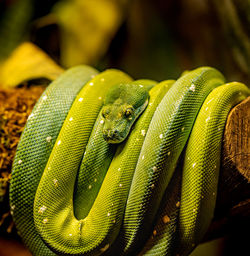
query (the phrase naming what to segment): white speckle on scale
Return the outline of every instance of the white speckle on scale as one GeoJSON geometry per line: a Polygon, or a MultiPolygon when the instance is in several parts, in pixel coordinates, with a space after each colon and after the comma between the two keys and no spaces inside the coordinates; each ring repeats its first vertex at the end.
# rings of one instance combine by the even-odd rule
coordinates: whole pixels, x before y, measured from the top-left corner
{"type": "Polygon", "coordinates": [[[171,154],[170,150],[167,154],[169,156],[171,154]]]}
{"type": "Polygon", "coordinates": [[[104,122],[103,118],[100,122],[102,125],[104,122]]]}
{"type": "Polygon", "coordinates": [[[79,230],[81,233],[82,226],[82,222],[80,222],[79,225],[79,230]]]}
{"type": "Polygon", "coordinates": [[[216,193],[215,192],[211,193],[213,194],[214,197],[216,193]]]}
{"type": "Polygon", "coordinates": [[[81,102],[83,101],[83,98],[81,96],[78,101],[81,102]]]}
{"type": "Polygon", "coordinates": [[[194,168],[196,164],[197,163],[193,163],[192,167],[194,168]]]}
{"type": "Polygon", "coordinates": [[[163,138],[163,134],[160,134],[159,137],[161,140],[163,138]]]}
{"type": "Polygon", "coordinates": [[[182,127],[181,129],[182,133],[185,129],[185,127],[182,127]]]}
{"type": "Polygon", "coordinates": [[[192,83],[190,87],[190,89],[193,93],[195,90],[195,85],[192,83]]]}
{"type": "Polygon", "coordinates": [[[95,177],[94,182],[97,182],[97,179],[95,177]]]}
{"type": "Polygon", "coordinates": [[[206,103],[208,104],[215,98],[213,98],[206,103]]]}
{"type": "Polygon", "coordinates": [[[146,135],[146,131],[145,130],[141,130],[141,135],[144,136],[146,135]]]}
{"type": "Polygon", "coordinates": [[[15,207],[15,205],[11,205],[10,210],[10,214],[13,215],[15,207]]]}
{"type": "Polygon", "coordinates": [[[43,205],[43,206],[39,208],[38,213],[42,214],[47,208],[47,207],[43,205]]]}
{"type": "Polygon", "coordinates": [[[53,182],[56,187],[58,186],[58,180],[57,179],[53,179],[53,182]]]}
{"type": "Polygon", "coordinates": [[[62,144],[61,143],[61,140],[59,140],[57,144],[58,145],[62,144]]]}
{"type": "Polygon", "coordinates": [[[140,85],[138,86],[142,88],[143,86],[144,85],[140,85]]]}
{"type": "Polygon", "coordinates": [[[196,208],[195,209],[194,207],[193,212],[196,212],[196,208]]]}
{"type": "Polygon", "coordinates": [[[18,164],[21,164],[22,162],[21,158],[19,161],[18,159],[18,164]]]}
{"type": "Polygon", "coordinates": [[[122,187],[122,184],[119,184],[119,187],[122,187]]]}
{"type": "Polygon", "coordinates": [[[206,107],[205,111],[206,111],[210,108],[206,107]]]}
{"type": "Polygon", "coordinates": [[[154,103],[150,102],[152,103],[149,103],[149,107],[150,106],[154,103]]]}
{"type": "Polygon", "coordinates": [[[218,128],[218,131],[222,130],[220,129],[222,128],[218,128]]]}
{"type": "Polygon", "coordinates": [[[45,220],[44,218],[42,222],[45,224],[48,222],[48,218],[45,218],[45,220]]]}
{"type": "Polygon", "coordinates": [[[35,114],[31,113],[28,118],[29,119],[33,117],[34,115],[35,114]]]}
{"type": "Polygon", "coordinates": [[[122,168],[118,168],[118,171],[122,170],[120,169],[122,168]]]}
{"type": "Polygon", "coordinates": [[[46,139],[47,142],[50,143],[52,139],[51,135],[50,137],[49,135],[46,139]]]}
{"type": "Polygon", "coordinates": [[[155,184],[152,184],[151,187],[153,190],[155,188],[155,184]]]}
{"type": "Polygon", "coordinates": [[[142,157],[142,161],[144,158],[144,154],[142,157]]]}
{"type": "Polygon", "coordinates": [[[88,189],[91,189],[92,187],[92,185],[90,185],[89,184],[88,189]]]}
{"type": "Polygon", "coordinates": [[[155,166],[152,168],[154,172],[157,171],[157,167],[155,166]]]}
{"type": "Polygon", "coordinates": [[[92,82],[90,82],[89,85],[92,86],[95,84],[92,82]]]}
{"type": "Polygon", "coordinates": [[[73,119],[73,117],[70,117],[69,121],[72,121],[73,119]]]}
{"type": "Polygon", "coordinates": [[[102,100],[102,97],[98,97],[99,100],[102,100]]]}
{"type": "Polygon", "coordinates": [[[107,214],[108,218],[111,214],[109,211],[107,214]]]}
{"type": "Polygon", "coordinates": [[[41,98],[44,100],[48,99],[47,98],[47,96],[45,95],[41,98]]]}
{"type": "Polygon", "coordinates": [[[206,121],[207,123],[210,119],[210,115],[209,117],[207,117],[206,121]]]}

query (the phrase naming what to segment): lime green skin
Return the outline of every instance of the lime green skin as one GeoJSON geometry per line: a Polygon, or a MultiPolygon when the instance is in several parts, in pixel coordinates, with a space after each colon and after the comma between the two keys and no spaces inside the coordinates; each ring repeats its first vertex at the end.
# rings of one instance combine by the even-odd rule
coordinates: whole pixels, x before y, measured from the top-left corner
{"type": "Polygon", "coordinates": [[[200,243],[212,221],[215,206],[220,165],[221,145],[223,137],[223,132],[227,116],[231,108],[247,97],[250,93],[249,89],[243,84],[236,82],[232,82],[215,88],[208,96],[200,109],[191,132],[184,155],[184,161],[183,166],[179,165],[164,196],[157,222],[154,227],[154,235],[148,241],[139,255],[187,255],[200,243]]]}
{"type": "MultiPolygon", "coordinates": [[[[197,115],[204,100],[213,89],[224,83],[224,78],[217,70],[207,67],[203,67],[187,73],[175,82],[168,81],[157,84],[149,92],[149,101],[147,107],[135,123],[126,140],[116,146],[108,143],[103,138],[103,131],[104,121],[101,109],[105,95],[113,85],[123,83],[130,83],[131,79],[123,73],[113,70],[104,72],[90,80],[77,95],[73,104],[70,109],[57,137],[53,137],[53,146],[46,132],[38,122],[35,115],[28,121],[27,127],[32,124],[37,126],[31,129],[36,134],[42,133],[47,159],[42,158],[35,179],[30,170],[25,179],[21,177],[27,168],[28,151],[35,149],[27,147],[36,143],[35,139],[27,136],[29,128],[24,131],[15,160],[13,178],[11,185],[11,202],[15,221],[23,239],[34,255],[54,255],[54,253],[62,255],[135,255],[146,244],[141,255],[171,255],[176,252],[172,245],[174,229],[162,228],[158,233],[161,239],[151,239],[146,243],[148,236],[152,229],[161,200],[173,174],[179,157],[186,143],[197,115]],[[33,213],[27,203],[31,200],[34,204],[33,213]],[[23,215],[22,211],[25,207],[29,208],[23,215]],[[21,190],[25,183],[25,191],[21,190]],[[48,142],[51,146],[48,151],[48,142]]],[[[181,253],[185,254],[190,251],[190,245],[198,242],[204,231],[199,233],[200,225],[204,219],[207,224],[210,220],[205,217],[194,216],[192,221],[184,214],[191,209],[185,210],[184,204],[180,220],[182,227],[181,243],[184,249],[181,253]],[[195,237],[188,240],[185,234],[189,237],[195,237]]],[[[244,85],[236,86],[239,94],[235,94],[229,99],[234,102],[231,106],[248,95],[248,90],[244,85]]],[[[212,193],[212,199],[208,199],[208,208],[213,211],[215,197],[212,193]]],[[[206,165],[205,149],[201,149],[204,155],[199,155],[199,161],[206,165]]],[[[211,113],[210,119],[217,115],[218,104],[211,113]]],[[[203,195],[203,191],[193,192],[198,198],[203,195]]],[[[187,184],[184,190],[184,194],[190,193],[187,184]]],[[[45,92],[42,99],[46,101],[49,95],[45,92]]],[[[198,152],[192,149],[190,153],[192,157],[198,152]]],[[[207,134],[206,138],[212,134],[213,126],[207,134]]],[[[34,164],[30,163],[29,168],[34,170],[34,164]]],[[[217,141],[222,138],[210,136],[217,141]]],[[[37,154],[28,161],[33,162],[37,154]]],[[[204,176],[197,173],[195,177],[204,176]]],[[[205,179],[204,186],[209,183],[205,179]]],[[[213,187],[218,183],[214,180],[213,187]]],[[[67,78],[72,79],[71,73],[67,78]]],[[[215,161],[219,161],[218,154],[215,161]]],[[[210,161],[207,168],[211,168],[210,161]]],[[[232,91],[229,85],[228,91],[232,91]]],[[[227,117],[225,113],[222,119],[227,117]]]]}
{"type": "Polygon", "coordinates": [[[188,255],[196,245],[200,243],[212,221],[216,201],[220,164],[221,146],[223,138],[223,133],[227,116],[231,108],[246,98],[250,92],[246,85],[236,82],[232,82],[219,87],[213,90],[206,99],[202,106],[191,133],[188,143],[185,156],[183,168],[183,175],[181,195],[181,201],[179,221],[180,242],[180,255],[188,255]]]}

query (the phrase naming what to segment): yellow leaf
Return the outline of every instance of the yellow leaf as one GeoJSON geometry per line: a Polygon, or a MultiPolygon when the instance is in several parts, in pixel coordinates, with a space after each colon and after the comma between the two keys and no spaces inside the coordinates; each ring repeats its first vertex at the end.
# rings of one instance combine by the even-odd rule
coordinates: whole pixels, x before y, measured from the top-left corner
{"type": "Polygon", "coordinates": [[[64,66],[68,67],[80,64],[94,64],[107,50],[111,40],[121,24],[123,17],[123,9],[120,1],[108,0],[74,0],[70,1],[63,1],[58,3],[55,7],[55,15],[57,16],[59,25],[61,30],[61,61],[64,66]]]}
{"type": "Polygon", "coordinates": [[[45,78],[49,80],[53,80],[57,78],[64,70],[59,66],[44,52],[39,48],[33,44],[28,42],[26,42],[21,44],[18,48],[15,49],[11,55],[0,67],[0,87],[12,87],[16,86],[25,81],[36,79],[45,78]]]}

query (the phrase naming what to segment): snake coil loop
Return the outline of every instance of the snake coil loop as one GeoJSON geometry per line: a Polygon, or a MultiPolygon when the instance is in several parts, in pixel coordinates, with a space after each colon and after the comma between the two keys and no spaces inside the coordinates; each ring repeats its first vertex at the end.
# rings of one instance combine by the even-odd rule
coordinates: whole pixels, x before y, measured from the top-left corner
{"type": "Polygon", "coordinates": [[[14,220],[21,237],[26,245],[34,255],[44,256],[53,255],[188,255],[201,240],[211,221],[214,211],[220,165],[220,152],[223,130],[227,115],[231,108],[249,95],[249,90],[245,85],[235,82],[226,84],[223,75],[214,68],[202,67],[186,73],[176,81],[169,80],[159,83],[149,80],[134,81],[126,74],[117,70],[108,70],[99,74],[96,70],[87,66],[79,66],[70,69],[64,73],[47,88],[32,111],[20,140],[14,161],[10,191],[10,199],[14,220]],[[138,90],[131,94],[135,103],[125,101],[127,93],[118,95],[117,99],[107,108],[109,102],[106,97],[119,84],[126,84],[128,89],[132,84],[137,86],[138,90]],[[128,135],[119,135],[117,131],[123,129],[124,121],[131,128],[128,135]],[[138,110],[135,106],[142,99],[141,88],[147,89],[144,104],[140,102],[138,110]],[[122,140],[120,144],[111,144],[104,140],[105,136],[107,140],[122,140]],[[111,113],[119,117],[119,121],[114,121],[111,113]],[[103,134],[104,124],[107,128],[107,135],[103,134]],[[135,112],[139,118],[135,121],[134,116],[135,112]],[[105,120],[109,118],[109,128],[105,120]],[[104,102],[106,109],[102,108],[104,102]]]}

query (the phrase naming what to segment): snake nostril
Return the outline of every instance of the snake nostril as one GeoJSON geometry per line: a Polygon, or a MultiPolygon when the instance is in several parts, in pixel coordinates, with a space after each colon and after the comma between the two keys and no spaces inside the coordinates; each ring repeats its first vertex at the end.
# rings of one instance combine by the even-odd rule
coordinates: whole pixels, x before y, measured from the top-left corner
{"type": "Polygon", "coordinates": [[[103,135],[104,139],[111,139],[115,137],[119,134],[119,131],[118,130],[106,129],[104,130],[103,131],[103,135]]]}

